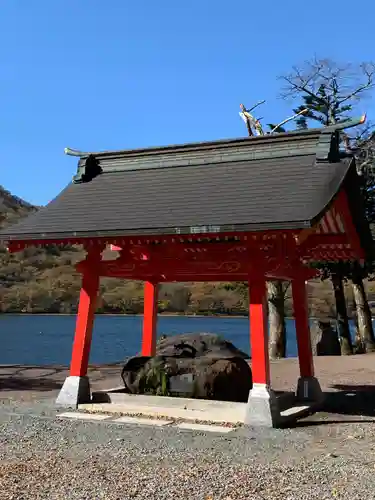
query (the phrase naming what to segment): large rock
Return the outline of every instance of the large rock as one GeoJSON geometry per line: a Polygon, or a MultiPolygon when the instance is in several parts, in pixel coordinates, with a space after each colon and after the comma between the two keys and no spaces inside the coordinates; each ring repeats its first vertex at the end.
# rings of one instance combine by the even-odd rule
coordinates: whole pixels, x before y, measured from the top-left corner
{"type": "Polygon", "coordinates": [[[186,334],[166,337],[159,341],[155,357],[145,357],[139,356],[128,359],[122,371],[122,377],[126,389],[132,394],[151,394],[231,401],[247,401],[249,392],[252,387],[252,377],[251,370],[246,360],[248,356],[230,343],[213,334],[186,334]]]}
{"type": "Polygon", "coordinates": [[[314,322],[313,326],[311,328],[311,337],[312,349],[313,355],[322,356],[330,356],[341,355],[341,349],[339,340],[337,332],[329,321],[321,321],[319,320],[314,322]]]}
{"type": "Polygon", "coordinates": [[[249,359],[249,355],[235,347],[231,342],[227,341],[217,334],[209,333],[187,333],[170,336],[165,335],[160,338],[156,350],[156,355],[173,356],[180,353],[181,347],[176,347],[185,344],[196,350],[196,356],[201,356],[210,353],[221,358],[228,358],[239,357],[245,359],[249,359]]]}

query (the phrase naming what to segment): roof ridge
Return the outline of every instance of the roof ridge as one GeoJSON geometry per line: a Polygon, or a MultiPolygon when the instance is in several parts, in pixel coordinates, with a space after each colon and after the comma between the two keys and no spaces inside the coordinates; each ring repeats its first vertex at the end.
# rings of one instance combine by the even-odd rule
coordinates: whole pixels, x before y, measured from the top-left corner
{"type": "MultiPolygon", "coordinates": [[[[320,139],[322,134],[315,131],[290,134],[278,134],[267,136],[262,136],[256,140],[252,138],[231,141],[227,142],[205,143],[196,145],[186,145],[185,147],[116,152],[101,154],[92,153],[87,156],[80,156],[79,159],[77,172],[73,179],[74,183],[88,182],[102,173],[110,173],[133,170],[145,170],[178,167],[186,167],[214,165],[225,163],[233,164],[239,162],[250,162],[256,160],[263,160],[276,157],[281,158],[296,156],[316,155],[320,139]]],[[[325,151],[325,142],[320,148],[322,158],[325,151]]]]}
{"type": "Polygon", "coordinates": [[[319,134],[329,134],[364,123],[366,119],[366,114],[359,118],[355,118],[343,121],[329,126],[306,129],[300,129],[278,133],[270,133],[263,135],[247,137],[233,138],[208,141],[202,141],[162,146],[156,146],[118,150],[107,150],[95,152],[84,152],[67,147],[64,150],[65,154],[82,158],[86,158],[89,156],[101,157],[101,156],[134,155],[164,153],[172,153],[176,151],[185,150],[207,149],[221,147],[229,147],[233,145],[239,145],[253,143],[276,142],[285,139],[294,139],[303,136],[307,136],[319,134]]]}
{"type": "Polygon", "coordinates": [[[292,140],[305,136],[320,135],[325,128],[312,128],[314,129],[298,130],[282,133],[276,133],[257,136],[234,138],[224,139],[209,141],[203,141],[162,146],[156,146],[118,150],[106,150],[94,152],[85,152],[69,148],[64,149],[65,155],[74,156],[81,158],[87,158],[88,156],[101,157],[124,155],[135,155],[165,153],[172,153],[176,151],[203,150],[214,148],[226,147],[273,142],[280,142],[286,139],[292,140]]]}
{"type": "Polygon", "coordinates": [[[106,173],[140,169],[145,170],[158,168],[216,164],[227,162],[262,160],[271,157],[279,157],[298,156],[315,153],[316,161],[331,162],[339,161],[339,131],[363,123],[365,116],[358,119],[353,119],[327,127],[299,130],[281,133],[272,133],[264,135],[233,139],[185,144],[174,146],[153,147],[140,149],[94,152],[83,152],[66,148],[65,153],[79,158],[77,173],[72,180],[76,183],[88,182],[102,173],[106,173]]]}

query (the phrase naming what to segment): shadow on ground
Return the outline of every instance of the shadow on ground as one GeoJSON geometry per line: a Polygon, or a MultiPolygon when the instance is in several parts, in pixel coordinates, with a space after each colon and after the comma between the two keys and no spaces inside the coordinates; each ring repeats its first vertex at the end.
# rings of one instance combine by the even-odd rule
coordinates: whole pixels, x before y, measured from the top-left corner
{"type": "MultiPolygon", "coordinates": [[[[7,365],[0,365],[0,393],[6,391],[11,392],[23,391],[38,392],[44,392],[60,390],[65,379],[69,374],[69,370],[67,366],[57,365],[41,366],[9,364],[7,365]]],[[[120,362],[106,365],[90,365],[88,373],[91,383],[98,385],[100,389],[102,383],[109,384],[109,386],[119,385],[122,365],[120,362]]]]}
{"type": "Polygon", "coordinates": [[[323,411],[344,415],[357,415],[375,417],[375,385],[334,385],[333,388],[338,392],[327,392],[323,411]]]}
{"type": "Polygon", "coordinates": [[[61,388],[62,384],[58,382],[49,379],[43,378],[31,378],[21,377],[23,378],[11,377],[7,378],[5,377],[0,377],[0,391],[42,391],[40,392],[58,390],[61,388]]]}
{"type": "Polygon", "coordinates": [[[62,373],[65,371],[65,367],[49,367],[43,368],[31,366],[17,365],[1,365],[0,370],[0,391],[39,391],[43,392],[50,391],[59,390],[62,385],[60,378],[62,373]]]}
{"type": "Polygon", "coordinates": [[[295,427],[304,427],[350,423],[375,423],[375,385],[339,385],[331,386],[336,392],[325,392],[325,400],[322,406],[318,412],[306,418],[295,423],[295,427]]]}

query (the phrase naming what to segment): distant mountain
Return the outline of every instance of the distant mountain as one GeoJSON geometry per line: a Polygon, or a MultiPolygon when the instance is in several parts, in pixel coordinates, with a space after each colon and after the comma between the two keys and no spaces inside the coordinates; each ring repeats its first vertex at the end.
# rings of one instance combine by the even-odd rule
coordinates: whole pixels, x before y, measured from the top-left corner
{"type": "Polygon", "coordinates": [[[35,206],[18,197],[13,195],[2,186],[0,184],[0,227],[4,227],[16,223],[20,219],[38,210],[38,207],[35,206]]]}

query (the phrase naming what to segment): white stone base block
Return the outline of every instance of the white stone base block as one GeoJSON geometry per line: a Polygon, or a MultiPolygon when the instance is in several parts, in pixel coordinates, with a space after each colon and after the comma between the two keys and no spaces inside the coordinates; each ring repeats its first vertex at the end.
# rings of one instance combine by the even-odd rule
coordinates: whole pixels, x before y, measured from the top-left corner
{"type": "Polygon", "coordinates": [[[298,379],[296,396],[298,401],[305,401],[319,403],[323,401],[324,397],[318,380],[314,377],[301,377],[298,379]]]}
{"type": "Polygon", "coordinates": [[[277,427],[280,422],[280,413],[277,398],[275,394],[269,386],[265,384],[258,384],[254,383],[252,389],[249,394],[245,419],[245,425],[252,426],[277,427]]]}
{"type": "Polygon", "coordinates": [[[85,403],[89,403],[91,399],[90,388],[89,380],[87,376],[83,377],[75,376],[70,376],[66,378],[66,379],[61,389],[56,401],[56,404],[69,407],[76,407],[80,404],[85,403]]]}

